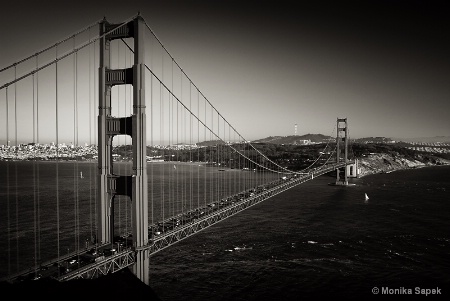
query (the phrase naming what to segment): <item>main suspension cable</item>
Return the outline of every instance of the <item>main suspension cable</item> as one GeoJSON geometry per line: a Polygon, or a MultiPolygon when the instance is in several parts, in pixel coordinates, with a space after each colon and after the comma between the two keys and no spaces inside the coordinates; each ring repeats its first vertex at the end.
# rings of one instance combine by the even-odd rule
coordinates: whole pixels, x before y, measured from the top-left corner
{"type": "Polygon", "coordinates": [[[22,59],[10,65],[0,69],[0,72],[2,72],[18,65],[34,57],[36,57],[45,52],[52,49],[78,35],[88,30],[94,26],[98,25],[102,20],[99,20],[78,31],[71,35],[70,35],[54,44],[42,49],[42,50],[36,52],[36,53],[22,59]]]}
{"type": "MultiPolygon", "coordinates": [[[[70,51],[59,57],[58,56],[52,61],[40,67],[36,70],[34,70],[19,77],[1,86],[0,85],[0,90],[6,87],[30,76],[34,73],[42,70],[73,54],[78,51],[90,45],[96,41],[106,36],[112,32],[124,26],[134,19],[135,17],[136,16],[133,17],[128,19],[116,27],[101,35],[96,37],[93,39],[70,51]]],[[[56,50],[58,45],[56,45],[56,50]]]]}

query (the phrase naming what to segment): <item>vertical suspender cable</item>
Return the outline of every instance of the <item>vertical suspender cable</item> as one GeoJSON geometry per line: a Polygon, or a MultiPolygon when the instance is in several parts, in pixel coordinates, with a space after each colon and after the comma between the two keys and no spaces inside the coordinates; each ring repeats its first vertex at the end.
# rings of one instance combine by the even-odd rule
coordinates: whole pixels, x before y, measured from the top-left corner
{"type": "MultiPolygon", "coordinates": [[[[76,183],[77,190],[76,191],[76,221],[77,229],[76,227],[77,251],[81,250],[80,249],[80,209],[79,186],[79,182],[81,177],[82,176],[78,177],[79,171],[79,157],[78,159],[79,152],[79,140],[78,115],[78,108],[79,110],[78,103],[78,50],[75,54],[75,100],[76,108],[75,112],[76,116],[75,122],[76,126],[76,139],[75,146],[77,158],[76,159],[76,168],[77,172],[76,183]]],[[[79,265],[80,261],[78,257],[77,262],[79,265]]]]}
{"type": "MultiPolygon", "coordinates": [[[[153,124],[154,120],[153,111],[154,110],[153,105],[153,76],[151,73],[150,78],[151,93],[150,102],[150,118],[151,122],[150,135],[150,144],[152,148],[153,150],[154,148],[154,135],[153,128],[154,128],[153,124]]],[[[151,220],[151,224],[155,224],[154,215],[154,185],[153,187],[154,181],[154,164],[150,164],[150,179],[151,187],[150,192],[151,190],[150,199],[151,220]]],[[[152,238],[154,237],[154,226],[151,233],[150,231],[150,233],[152,238]]]]}
{"type": "MultiPolygon", "coordinates": [[[[133,113],[133,89],[134,88],[130,87],[129,92],[129,99],[130,115],[134,114],[133,113]]],[[[130,65],[134,64],[133,63],[133,53],[131,52],[129,52],[130,57],[129,58],[130,65]]],[[[128,214],[127,217],[127,226],[128,224],[128,214]]],[[[130,205],[131,203],[131,198],[129,203],[130,205]]],[[[132,216],[130,210],[130,217],[132,216]]],[[[152,214],[153,216],[153,211],[152,214]]]]}
{"type": "MultiPolygon", "coordinates": [[[[224,144],[223,146],[221,140],[225,141],[225,137],[221,138],[220,137],[221,130],[220,123],[220,116],[218,113],[218,128],[217,133],[219,137],[218,138],[217,158],[218,158],[218,167],[219,165],[222,169],[224,144]]],[[[217,184],[218,196],[218,201],[220,201],[222,197],[222,195],[221,191],[223,187],[223,175],[222,173],[218,173],[217,180],[218,186],[217,184]]]]}
{"type": "MultiPolygon", "coordinates": [[[[38,261],[37,254],[37,202],[36,197],[37,199],[36,192],[36,155],[34,155],[33,162],[33,209],[34,243],[34,264],[35,276],[37,276],[37,259],[38,261]]],[[[35,104],[35,74],[33,74],[32,77],[32,93],[33,111],[32,109],[33,118],[32,116],[33,124],[32,128],[33,134],[33,139],[34,147],[36,147],[35,126],[35,109],[36,111],[35,104]]]]}
{"type": "MultiPolygon", "coordinates": [[[[39,262],[41,260],[40,239],[41,232],[39,231],[41,230],[40,223],[40,164],[37,164],[37,228],[38,232],[37,237],[37,257],[39,262]]],[[[36,76],[36,138],[38,143],[40,142],[39,133],[39,74],[37,71],[36,76]]],[[[38,54],[36,57],[36,70],[38,67],[38,54]]]]}
{"type": "MultiPolygon", "coordinates": [[[[213,139],[214,139],[212,134],[214,130],[214,112],[211,108],[211,127],[209,140],[211,141],[210,152],[211,164],[211,168],[213,165],[214,156],[213,151],[213,139]]],[[[210,194],[209,203],[211,203],[214,199],[214,183],[213,174],[211,171],[210,176],[210,184],[211,182],[210,189],[210,194]]]]}
{"type": "MultiPolygon", "coordinates": [[[[168,146],[169,152],[169,163],[172,164],[174,163],[172,161],[173,149],[171,148],[173,136],[173,109],[172,96],[169,90],[168,93],[168,107],[169,105],[168,117],[169,123],[168,121],[169,130],[168,128],[169,138],[168,146]]],[[[169,182],[169,196],[168,194],[169,202],[169,209],[168,207],[169,216],[172,215],[173,217],[173,206],[174,208],[173,201],[174,198],[173,193],[173,170],[171,165],[168,172],[169,182]]]]}
{"type": "MultiPolygon", "coordinates": [[[[97,235],[98,224],[97,209],[97,204],[98,200],[97,189],[98,189],[97,184],[98,178],[96,174],[94,176],[94,230],[93,232],[91,227],[91,233],[93,233],[91,236],[92,242],[95,243],[95,247],[97,248],[97,244],[98,240],[97,235]]],[[[96,100],[97,90],[96,92],[97,82],[95,75],[98,71],[96,64],[96,49],[95,44],[96,46],[97,41],[94,41],[94,46],[93,65],[94,73],[94,89],[93,93],[94,97],[94,108],[98,107],[96,100]]],[[[94,141],[96,141],[96,145],[97,153],[98,155],[98,123],[94,121],[94,141]]]]}
{"type": "MultiPolygon", "coordinates": [[[[91,43],[88,49],[89,50],[88,57],[89,61],[88,68],[88,88],[89,94],[88,98],[89,102],[89,119],[88,123],[89,129],[89,148],[92,148],[92,106],[91,83],[91,73],[92,69],[91,56],[91,50],[92,46],[91,43]]],[[[89,235],[90,239],[89,240],[91,244],[93,241],[92,212],[92,164],[89,164],[89,225],[90,231],[89,235]]],[[[91,32],[89,27],[89,44],[91,41],[91,32]]]]}
{"type": "MultiPolygon", "coordinates": [[[[217,171],[220,167],[220,151],[221,147],[220,142],[220,117],[218,113],[217,126],[217,133],[218,137],[216,149],[217,159],[217,164],[218,168],[217,171]]],[[[220,173],[217,173],[216,182],[216,188],[217,194],[216,201],[219,201],[220,197],[220,173]]]]}
{"type": "MultiPolygon", "coordinates": [[[[18,172],[17,161],[15,163],[15,188],[16,210],[16,248],[16,261],[18,271],[19,269],[19,253],[20,255],[19,248],[19,222],[18,217],[19,213],[18,202],[18,172]]],[[[16,160],[19,160],[18,159],[18,149],[19,151],[17,128],[17,83],[15,83],[14,86],[14,113],[15,135],[15,140],[16,160]]],[[[15,79],[17,78],[17,68],[15,65],[14,69],[15,79]]]]}
{"type": "MultiPolygon", "coordinates": [[[[170,148],[172,136],[171,113],[171,96],[169,92],[168,94],[168,101],[167,99],[168,106],[167,117],[168,131],[167,129],[168,137],[168,159],[169,163],[170,163],[172,156],[172,151],[170,148]]],[[[167,217],[169,217],[171,212],[172,204],[171,205],[172,198],[173,198],[171,189],[172,189],[171,183],[172,179],[171,172],[172,174],[172,169],[170,168],[167,172],[168,179],[168,183],[167,204],[167,217]]]]}
{"type": "MultiPolygon", "coordinates": [[[[230,158],[231,150],[230,144],[231,145],[230,131],[230,127],[228,127],[228,137],[227,142],[229,145],[226,151],[227,151],[227,156],[226,158],[228,170],[232,169],[231,168],[231,162],[230,158]]],[[[226,195],[229,196],[231,196],[231,189],[230,191],[231,186],[230,179],[230,175],[228,174],[226,178],[227,178],[227,191],[226,195]]]]}
{"type": "MultiPolygon", "coordinates": [[[[182,129],[186,129],[185,124],[186,121],[185,114],[186,111],[181,107],[179,107],[179,101],[177,101],[177,117],[179,112],[181,117],[177,118],[177,142],[182,144],[178,146],[178,160],[176,161],[180,162],[182,158],[179,154],[183,152],[184,150],[184,146],[182,146],[185,142],[185,131],[182,129]],[[178,140],[178,130],[179,126],[181,128],[180,131],[180,140],[178,140]],[[179,122],[180,125],[178,125],[179,122]]],[[[181,200],[180,208],[181,206],[181,212],[184,213],[184,210],[186,206],[187,197],[186,196],[186,177],[181,177],[182,185],[181,183],[182,188],[181,193],[181,198],[176,197],[178,198],[176,199],[181,200]]],[[[180,78],[181,82],[180,100],[182,100],[182,78],[180,78]]],[[[179,179],[179,173],[177,170],[177,179],[179,179]]]]}
{"type": "MultiPolygon", "coordinates": [[[[77,70],[77,52],[74,53],[73,66],[74,70],[73,77],[74,96],[73,121],[74,130],[73,143],[72,145],[75,157],[74,168],[74,250],[78,252],[79,247],[78,238],[78,176],[78,172],[77,143],[77,116],[77,70]]],[[[73,45],[75,49],[75,36],[73,41],[73,45]]],[[[79,262],[79,260],[76,261],[79,262]]]]}
{"type": "MultiPolygon", "coordinates": [[[[207,163],[207,148],[209,147],[207,143],[205,146],[204,144],[204,158],[205,162],[204,167],[204,194],[203,192],[204,198],[204,205],[206,208],[207,200],[207,175],[206,171],[207,163]]],[[[205,112],[205,124],[207,124],[207,112],[206,101],[204,102],[205,112]]],[[[205,143],[207,140],[207,136],[206,132],[207,130],[206,126],[204,126],[204,139],[205,143]]]]}
{"type": "MultiPolygon", "coordinates": [[[[176,179],[174,188],[176,192],[175,200],[177,205],[176,210],[174,216],[180,212],[180,207],[182,211],[183,205],[183,190],[184,188],[182,180],[179,179],[177,169],[174,169],[176,179]]],[[[180,140],[179,136],[183,135],[179,132],[179,125],[180,127],[183,123],[183,116],[180,112],[179,105],[178,107],[179,102],[177,100],[177,104],[176,108],[177,112],[175,121],[176,135],[176,148],[175,150],[177,155],[175,157],[178,165],[179,160],[180,148],[180,140]]],[[[172,66],[172,93],[175,93],[173,79],[174,76],[173,71],[173,63],[172,66]]],[[[172,99],[174,98],[173,96],[172,99]]]]}
{"type": "MultiPolygon", "coordinates": [[[[7,186],[7,191],[6,189],[7,197],[7,234],[8,240],[7,238],[8,244],[8,275],[12,274],[11,273],[11,228],[10,205],[10,163],[9,165],[10,160],[8,159],[6,164],[7,186]]],[[[11,150],[10,151],[9,132],[9,105],[8,88],[7,86],[5,90],[6,96],[6,137],[8,149],[8,153],[10,154],[11,150]]]]}
{"type": "MultiPolygon", "coordinates": [[[[75,156],[75,160],[73,163],[73,202],[74,208],[73,206],[74,222],[74,232],[73,230],[74,238],[74,251],[77,251],[77,232],[76,234],[77,226],[77,207],[76,203],[77,183],[77,178],[78,174],[76,168],[77,164],[76,162],[77,158],[75,156]]],[[[73,120],[73,141],[71,144],[72,150],[72,154],[74,155],[76,139],[76,57],[74,53],[72,62],[73,64],[73,120]]],[[[75,38],[73,38],[73,46],[75,49],[75,38]]]]}
{"type": "MultiPolygon", "coordinates": [[[[186,132],[187,128],[187,121],[186,110],[184,110],[180,105],[181,121],[181,143],[183,146],[179,151],[181,155],[179,161],[183,161],[183,154],[184,154],[186,149],[185,149],[184,145],[186,144],[187,140],[186,132]]],[[[187,208],[188,199],[187,192],[187,174],[183,173],[181,177],[181,178],[183,182],[183,187],[181,200],[182,200],[182,212],[184,215],[184,210],[188,209],[187,208]]],[[[181,94],[180,99],[182,99],[182,91],[181,94]]],[[[177,107],[178,105],[179,101],[178,103],[177,101],[177,107]]],[[[183,167],[183,171],[185,170],[183,167]]]]}
{"type": "MultiPolygon", "coordinates": [[[[227,137],[227,127],[225,121],[224,124],[224,138],[225,140],[223,160],[224,160],[225,166],[227,169],[227,171],[230,171],[230,162],[229,157],[231,149],[230,139],[229,134],[227,137]]],[[[225,181],[225,185],[224,187],[223,194],[225,197],[229,196],[229,191],[230,185],[229,178],[230,174],[228,172],[224,177],[225,181]]],[[[229,131],[229,126],[228,129],[229,131]]]]}
{"type": "Polygon", "coordinates": [[[236,155],[237,156],[239,172],[237,178],[237,191],[240,192],[242,191],[243,179],[242,180],[243,176],[242,170],[243,172],[243,166],[241,153],[243,153],[243,143],[241,139],[241,137],[238,132],[237,139],[238,143],[239,151],[236,155]]]}
{"type": "MultiPolygon", "coordinates": [[[[170,164],[172,156],[173,152],[174,151],[170,148],[172,136],[172,130],[173,132],[172,125],[172,110],[171,95],[169,91],[168,96],[168,160],[170,164]]],[[[168,211],[169,215],[167,216],[170,216],[172,208],[172,201],[173,197],[172,192],[172,169],[171,167],[168,171],[168,188],[169,186],[168,193],[168,211]]]]}
{"type": "MultiPolygon", "coordinates": [[[[200,148],[198,144],[197,146],[197,159],[198,163],[197,170],[197,208],[200,208],[200,148]]],[[[197,117],[198,115],[197,122],[197,143],[201,142],[200,141],[200,110],[199,93],[197,93],[197,111],[198,109],[197,117]]]]}
{"type": "MultiPolygon", "coordinates": [[[[176,143],[178,147],[178,144],[178,102],[176,108],[176,114],[174,114],[175,107],[174,104],[174,98],[172,94],[174,91],[174,77],[173,62],[172,58],[171,71],[171,78],[172,76],[171,85],[172,85],[171,94],[172,115],[172,129],[173,133],[172,138],[176,143]]],[[[178,192],[179,192],[178,174],[176,171],[176,167],[174,164],[175,168],[171,171],[176,174],[173,175],[174,183],[172,186],[173,193],[172,196],[172,217],[175,217],[175,212],[178,212],[179,196],[178,192]]],[[[172,156],[173,160],[178,160],[178,155],[179,151],[175,147],[176,157],[172,156]]]]}
{"type": "MultiPolygon", "coordinates": [[[[171,95],[172,115],[172,129],[173,133],[172,138],[175,143],[178,143],[178,102],[175,107],[174,102],[174,97],[172,94],[174,90],[173,85],[174,85],[173,72],[173,63],[172,66],[172,91],[171,95]],[[176,109],[176,114],[175,112],[176,109]]],[[[179,200],[179,194],[178,173],[176,173],[176,165],[175,168],[170,170],[174,173],[173,177],[174,181],[172,187],[173,192],[172,197],[173,206],[172,209],[172,217],[174,217],[176,212],[180,209],[178,208],[179,200]]],[[[176,156],[172,156],[173,160],[178,160],[178,151],[179,150],[175,149],[176,156]]],[[[174,143],[172,141],[171,145],[174,143]]],[[[174,155],[174,153],[171,154],[174,155]]]]}
{"type": "MultiPolygon", "coordinates": [[[[150,88],[151,86],[150,97],[150,141],[151,149],[154,150],[154,121],[153,92],[154,92],[153,81],[153,74],[150,74],[150,88]]],[[[151,211],[151,225],[155,225],[154,212],[154,164],[150,164],[150,181],[151,185],[150,190],[150,205],[149,207],[151,211]]],[[[152,239],[154,236],[155,227],[152,227],[149,232],[152,239]]],[[[153,58],[154,57],[150,56],[150,64],[153,68],[153,58]]],[[[151,53],[153,53],[153,43],[151,43],[150,49],[152,50],[151,53]]],[[[151,153],[152,157],[156,153],[151,153]]]]}
{"type": "MultiPolygon", "coordinates": [[[[185,131],[182,129],[186,129],[185,124],[186,119],[185,116],[185,112],[187,112],[180,107],[179,106],[179,102],[177,102],[177,113],[178,111],[180,116],[181,117],[177,118],[177,129],[180,128],[180,139],[176,142],[180,143],[178,146],[178,162],[182,161],[182,157],[180,154],[184,151],[185,135],[185,131]]],[[[187,199],[186,194],[186,178],[185,176],[181,176],[180,178],[178,170],[177,168],[177,179],[181,179],[181,186],[182,188],[181,193],[181,197],[176,199],[182,202],[180,204],[181,212],[183,212],[186,207],[186,203],[187,199]]]]}
{"type": "MultiPolygon", "coordinates": [[[[164,143],[164,117],[163,96],[163,89],[161,81],[160,84],[160,142],[162,146],[164,143]]],[[[161,187],[161,212],[160,210],[161,217],[161,221],[164,221],[164,179],[164,163],[165,153],[164,148],[162,148],[161,153],[161,157],[163,161],[162,167],[161,168],[162,172],[161,187]]],[[[162,224],[163,226],[164,228],[164,224],[162,224]]]]}
{"type": "MultiPolygon", "coordinates": [[[[58,59],[57,61],[58,55],[58,47],[56,47],[56,52],[55,73],[56,89],[55,98],[55,115],[56,143],[56,193],[57,227],[57,257],[59,263],[60,255],[60,223],[59,200],[59,145],[59,139],[58,134],[59,136],[58,113],[58,59]]],[[[58,276],[60,272],[58,268],[58,276]]]]}
{"type": "MultiPolygon", "coordinates": [[[[235,172],[233,172],[233,194],[235,194],[237,193],[236,182],[236,173],[239,169],[239,166],[236,166],[236,155],[235,157],[236,152],[232,151],[231,154],[232,154],[232,158],[233,162],[232,163],[235,170],[235,172]]],[[[233,131],[233,142],[235,145],[239,145],[236,142],[236,131],[233,131]]]]}
{"type": "MultiPolygon", "coordinates": [[[[192,114],[190,114],[190,132],[189,151],[190,171],[190,209],[188,210],[192,211],[193,209],[193,169],[192,144],[193,140],[192,139],[193,131],[193,127],[192,114]]],[[[189,82],[189,92],[190,98],[189,96],[190,106],[190,111],[193,112],[192,103],[192,86],[189,82]]]]}
{"type": "MultiPolygon", "coordinates": [[[[121,219],[121,202],[122,198],[123,197],[119,196],[118,197],[114,199],[118,202],[118,223],[119,233],[120,235],[122,230],[121,219]]],[[[121,117],[120,110],[120,86],[117,86],[117,117],[121,117]]],[[[120,69],[120,43],[117,43],[117,68],[120,69]]],[[[121,143],[120,145],[121,137],[117,135],[117,150],[121,149],[121,143]]],[[[121,166],[119,163],[118,170],[118,172],[119,176],[122,172],[121,170],[121,166]]],[[[114,209],[117,206],[113,206],[114,209]]]]}
{"type": "MultiPolygon", "coordinates": [[[[122,214],[121,203],[124,203],[124,211],[126,215],[127,207],[127,201],[126,196],[122,196],[120,204],[119,202],[119,224],[121,228],[122,226],[122,214]]],[[[123,115],[121,115],[125,118],[127,117],[126,112],[126,107],[127,103],[126,99],[127,95],[127,88],[126,83],[123,88],[124,92],[123,106],[124,110],[123,115]]],[[[126,220],[123,222],[125,223],[123,228],[118,232],[122,235],[123,235],[128,232],[127,231],[127,227],[126,220]]],[[[126,137],[124,134],[123,138],[122,147],[123,151],[126,151],[127,147],[126,146],[126,137]]],[[[124,68],[127,68],[126,62],[127,64],[126,55],[126,50],[125,48],[123,56],[124,60],[124,68]]],[[[123,167],[126,174],[126,166],[123,166],[123,167]]],[[[120,51],[120,46],[119,49],[120,51]]]]}

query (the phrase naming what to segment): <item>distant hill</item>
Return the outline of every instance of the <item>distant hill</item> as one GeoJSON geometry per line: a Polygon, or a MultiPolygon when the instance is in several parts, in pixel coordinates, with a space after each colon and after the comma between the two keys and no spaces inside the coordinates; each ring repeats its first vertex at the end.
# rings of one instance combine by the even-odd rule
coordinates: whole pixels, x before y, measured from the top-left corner
{"type": "Polygon", "coordinates": [[[272,136],[265,138],[257,140],[253,140],[252,143],[260,143],[283,144],[287,144],[298,145],[309,144],[304,142],[319,143],[326,142],[330,140],[335,140],[335,137],[327,136],[320,134],[306,134],[299,136],[300,135],[284,136],[272,136]]]}
{"type": "Polygon", "coordinates": [[[391,138],[381,137],[365,137],[363,138],[358,138],[353,140],[354,142],[359,143],[392,143],[397,140],[391,138]]]}
{"type": "MultiPolygon", "coordinates": [[[[325,143],[329,141],[335,141],[336,137],[333,137],[320,134],[306,134],[304,135],[278,136],[271,136],[264,138],[256,140],[252,140],[251,143],[260,143],[294,145],[302,145],[312,143],[325,143]]],[[[450,143],[450,136],[437,136],[435,137],[409,138],[399,138],[377,137],[368,137],[352,139],[350,138],[353,142],[360,143],[384,143],[407,142],[407,143],[416,142],[430,143],[443,142],[450,143]]],[[[218,140],[211,140],[197,143],[198,146],[214,146],[220,144],[225,144],[225,142],[218,140]]]]}
{"type": "Polygon", "coordinates": [[[408,138],[398,138],[376,137],[368,137],[353,139],[354,142],[361,143],[397,143],[401,142],[410,143],[435,143],[439,142],[450,143],[450,136],[438,136],[434,137],[430,137],[408,138]]]}
{"type": "Polygon", "coordinates": [[[410,138],[394,138],[392,139],[398,141],[411,142],[422,142],[427,143],[446,142],[450,142],[450,136],[437,136],[433,137],[428,137],[410,138]]]}
{"type": "Polygon", "coordinates": [[[208,140],[210,141],[205,141],[196,143],[197,146],[207,146],[205,147],[212,146],[221,145],[225,144],[225,142],[221,140],[208,140]]]}

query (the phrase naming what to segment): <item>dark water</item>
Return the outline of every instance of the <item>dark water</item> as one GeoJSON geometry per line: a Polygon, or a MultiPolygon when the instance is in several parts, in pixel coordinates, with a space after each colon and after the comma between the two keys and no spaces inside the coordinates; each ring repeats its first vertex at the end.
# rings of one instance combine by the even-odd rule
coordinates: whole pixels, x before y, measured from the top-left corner
{"type": "MultiPolygon", "coordinates": [[[[450,166],[392,172],[350,180],[355,186],[344,187],[328,186],[333,178],[323,176],[295,187],[223,221],[152,256],[150,270],[151,287],[162,300],[299,300],[307,298],[370,298],[375,296],[385,300],[381,292],[377,296],[372,293],[372,288],[411,289],[414,295],[416,287],[427,289],[441,288],[441,297],[449,296],[450,270],[450,166]],[[370,200],[363,200],[366,192],[370,200]]],[[[36,261],[33,257],[53,256],[58,246],[54,245],[56,219],[54,190],[55,180],[41,181],[46,176],[39,177],[39,202],[36,202],[36,185],[30,185],[37,177],[15,177],[15,169],[31,170],[29,165],[9,165],[8,178],[2,172],[1,215],[0,265],[2,272],[13,271],[27,261],[30,266],[36,261]],[[16,209],[22,212],[30,211],[30,216],[16,215],[16,209]],[[41,212],[38,218],[33,212],[38,204],[41,212]],[[40,229],[40,238],[36,238],[36,224],[40,229]],[[21,195],[18,202],[15,195],[21,195]]],[[[226,173],[178,166],[178,181],[172,165],[166,164],[162,173],[155,164],[149,172],[154,183],[148,189],[155,203],[155,220],[203,202],[209,197],[218,197],[243,188],[241,183],[251,186],[268,179],[269,175],[249,176],[230,171],[226,173]],[[227,177],[227,183],[209,179],[214,172],[218,179],[227,177]],[[201,195],[195,191],[188,187],[197,187],[201,195]],[[162,200],[170,203],[162,205],[162,200]]],[[[95,187],[91,182],[73,181],[73,174],[83,169],[84,177],[92,177],[94,185],[95,166],[68,163],[58,166],[60,177],[58,188],[60,207],[59,217],[67,223],[60,223],[60,253],[83,246],[84,238],[89,236],[95,223],[92,197],[95,193],[95,187]],[[77,209],[83,218],[77,222],[74,213],[77,209]],[[81,242],[76,238],[74,228],[82,234],[81,242]],[[75,195],[76,184],[83,188],[75,195]]],[[[127,206],[123,205],[120,210],[121,225],[117,231],[127,231],[127,206]]],[[[49,163],[50,170],[54,170],[54,163],[49,163]]],[[[47,169],[41,165],[40,172],[47,169]]]]}
{"type": "Polygon", "coordinates": [[[151,286],[162,300],[299,300],[310,297],[334,298],[338,297],[367,299],[372,297],[387,298],[386,294],[373,295],[372,288],[411,289],[412,295],[402,295],[408,297],[426,298],[416,294],[416,287],[427,289],[441,288],[441,297],[449,296],[450,266],[450,166],[418,169],[369,176],[351,181],[357,186],[339,187],[326,185],[333,179],[324,176],[298,186],[247,210],[151,257],[151,286]],[[369,201],[365,202],[364,193],[368,193],[369,201]]]}
{"type": "MultiPolygon", "coordinates": [[[[25,270],[32,269],[47,261],[93,246],[95,242],[97,222],[97,164],[85,162],[58,162],[2,161],[0,167],[0,278],[25,270]]],[[[203,207],[212,202],[278,178],[280,175],[267,172],[254,172],[223,168],[223,172],[216,167],[196,163],[167,162],[148,164],[149,224],[158,222],[184,212],[203,207]]],[[[123,235],[131,231],[131,203],[129,197],[117,196],[114,203],[114,222],[116,235],[123,235]]],[[[130,163],[116,162],[114,166],[114,173],[120,175],[131,175],[132,167],[130,163]]]]}

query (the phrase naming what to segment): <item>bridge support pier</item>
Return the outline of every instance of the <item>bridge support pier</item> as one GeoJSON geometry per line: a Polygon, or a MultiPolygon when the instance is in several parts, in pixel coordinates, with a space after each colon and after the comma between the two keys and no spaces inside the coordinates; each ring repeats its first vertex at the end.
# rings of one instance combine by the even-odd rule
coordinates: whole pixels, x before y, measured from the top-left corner
{"type": "Polygon", "coordinates": [[[359,170],[358,164],[358,160],[356,158],[353,164],[348,164],[346,168],[347,168],[346,173],[347,171],[348,178],[358,178],[360,173],[359,170]]]}
{"type": "Polygon", "coordinates": [[[114,243],[114,195],[125,195],[131,200],[132,230],[133,247],[135,252],[135,263],[132,269],[135,275],[145,284],[149,285],[149,254],[145,247],[148,245],[148,192],[146,151],[147,147],[146,138],[145,73],[145,24],[142,16],[138,16],[126,24],[111,24],[104,20],[100,25],[100,36],[104,35],[100,40],[99,97],[98,136],[99,162],[99,185],[98,189],[99,197],[98,217],[99,221],[98,230],[98,239],[100,243],[114,243]],[[125,176],[113,174],[112,145],[114,135],[130,135],[132,139],[133,160],[132,175],[125,176]],[[113,39],[134,38],[134,63],[131,68],[121,69],[110,69],[110,44],[113,39]],[[133,115],[126,117],[111,117],[111,89],[113,85],[133,84],[133,115]]]}

